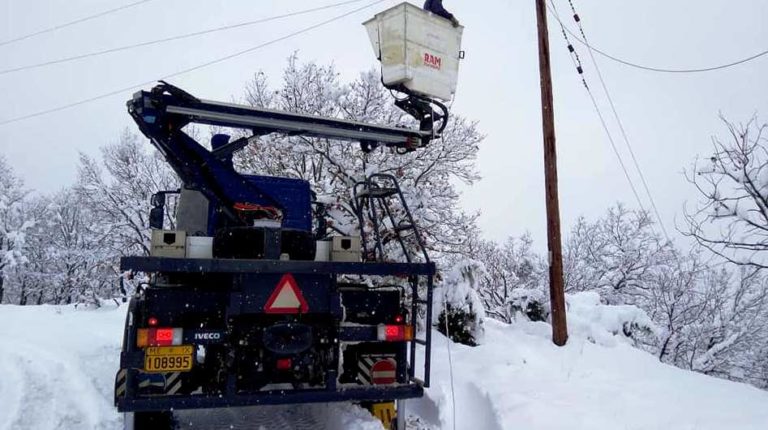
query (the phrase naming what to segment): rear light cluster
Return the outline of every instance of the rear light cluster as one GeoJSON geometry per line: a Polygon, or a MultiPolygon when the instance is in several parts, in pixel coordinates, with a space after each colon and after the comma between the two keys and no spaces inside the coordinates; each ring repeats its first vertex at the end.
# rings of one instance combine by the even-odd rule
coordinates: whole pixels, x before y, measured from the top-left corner
{"type": "Polygon", "coordinates": [[[162,346],[176,346],[182,344],[183,336],[182,338],[183,332],[182,328],[145,328],[137,330],[137,347],[162,346]]]}
{"type": "Polygon", "coordinates": [[[413,332],[414,334],[413,326],[399,325],[378,325],[378,340],[381,341],[395,342],[402,341],[409,341],[413,340],[413,332]]]}

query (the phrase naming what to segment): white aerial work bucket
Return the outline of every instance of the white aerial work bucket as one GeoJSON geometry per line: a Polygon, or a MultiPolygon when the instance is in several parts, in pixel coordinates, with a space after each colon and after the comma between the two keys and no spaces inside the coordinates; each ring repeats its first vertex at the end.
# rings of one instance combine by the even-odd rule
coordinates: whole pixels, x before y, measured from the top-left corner
{"type": "Polygon", "coordinates": [[[455,27],[447,20],[406,2],[380,13],[363,24],[367,29],[374,50],[382,66],[382,79],[385,86],[390,87],[402,85],[414,93],[431,98],[450,100],[455,92],[457,85],[463,26],[455,27]]]}

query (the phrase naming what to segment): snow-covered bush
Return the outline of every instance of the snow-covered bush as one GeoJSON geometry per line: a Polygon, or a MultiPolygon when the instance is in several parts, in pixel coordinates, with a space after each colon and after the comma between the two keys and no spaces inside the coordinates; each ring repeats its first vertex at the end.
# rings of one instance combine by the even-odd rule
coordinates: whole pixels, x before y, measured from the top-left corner
{"type": "Polygon", "coordinates": [[[568,325],[571,333],[585,337],[590,341],[600,344],[609,346],[614,344],[618,341],[629,341],[634,343],[637,336],[654,336],[659,330],[647,314],[638,307],[630,305],[608,305],[603,303],[598,293],[592,291],[566,295],[568,325]]]}
{"type": "Polygon", "coordinates": [[[463,259],[452,264],[450,269],[444,271],[440,285],[436,292],[436,307],[439,311],[437,325],[439,331],[456,342],[472,346],[481,343],[483,332],[483,321],[485,314],[483,305],[477,293],[478,279],[485,274],[485,267],[478,261],[467,259],[463,259]]]}
{"type": "Polygon", "coordinates": [[[518,238],[510,238],[501,245],[494,242],[481,240],[474,241],[470,244],[469,253],[473,258],[483,263],[485,270],[479,280],[478,293],[489,316],[500,321],[509,322],[522,315],[532,320],[544,321],[548,316],[548,298],[545,298],[544,289],[546,267],[540,257],[532,251],[532,240],[528,234],[518,238]]]}
{"type": "Polygon", "coordinates": [[[542,288],[531,289],[523,288],[512,290],[509,301],[509,308],[515,320],[521,317],[531,321],[548,321],[551,310],[549,304],[549,298],[542,288]]]}

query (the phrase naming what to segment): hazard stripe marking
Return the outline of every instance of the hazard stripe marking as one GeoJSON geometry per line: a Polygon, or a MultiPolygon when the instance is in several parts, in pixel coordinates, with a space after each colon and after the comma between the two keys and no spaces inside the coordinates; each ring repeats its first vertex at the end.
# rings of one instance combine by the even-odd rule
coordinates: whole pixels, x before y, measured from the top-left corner
{"type": "Polygon", "coordinates": [[[179,377],[181,373],[179,372],[173,372],[175,373],[171,373],[166,379],[166,381],[165,385],[168,386],[172,385],[179,377]]]}
{"type": "Polygon", "coordinates": [[[165,394],[173,395],[177,393],[181,388],[182,382],[180,378],[181,372],[176,372],[168,374],[166,377],[165,390],[165,394]]]}
{"type": "Polygon", "coordinates": [[[175,385],[166,391],[167,394],[172,395],[176,394],[180,389],[182,385],[181,381],[178,381],[175,385]]]}
{"type": "Polygon", "coordinates": [[[115,397],[121,397],[125,393],[127,384],[126,378],[127,376],[127,369],[122,369],[117,373],[116,380],[115,397]]]}

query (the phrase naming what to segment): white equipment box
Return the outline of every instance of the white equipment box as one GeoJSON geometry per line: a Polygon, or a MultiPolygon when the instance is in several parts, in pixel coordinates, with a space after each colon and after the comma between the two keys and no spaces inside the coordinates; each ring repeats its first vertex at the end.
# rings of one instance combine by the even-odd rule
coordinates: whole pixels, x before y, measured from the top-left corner
{"type": "Polygon", "coordinates": [[[182,231],[164,230],[152,230],[151,241],[150,255],[154,257],[185,258],[186,254],[186,232],[182,231]]]}
{"type": "Polygon", "coordinates": [[[212,248],[213,250],[213,237],[201,237],[187,236],[186,241],[186,258],[199,259],[209,259],[213,258],[212,248]]]}
{"type": "Polygon", "coordinates": [[[363,24],[367,29],[374,51],[381,63],[383,83],[388,87],[402,84],[411,91],[420,95],[447,101],[451,99],[457,86],[463,26],[453,27],[451,22],[409,3],[403,3],[377,15],[363,24]]]}
{"type": "Polygon", "coordinates": [[[361,238],[353,236],[340,236],[336,237],[333,237],[331,243],[330,260],[334,262],[360,262],[362,257],[361,246],[361,238]]]}

